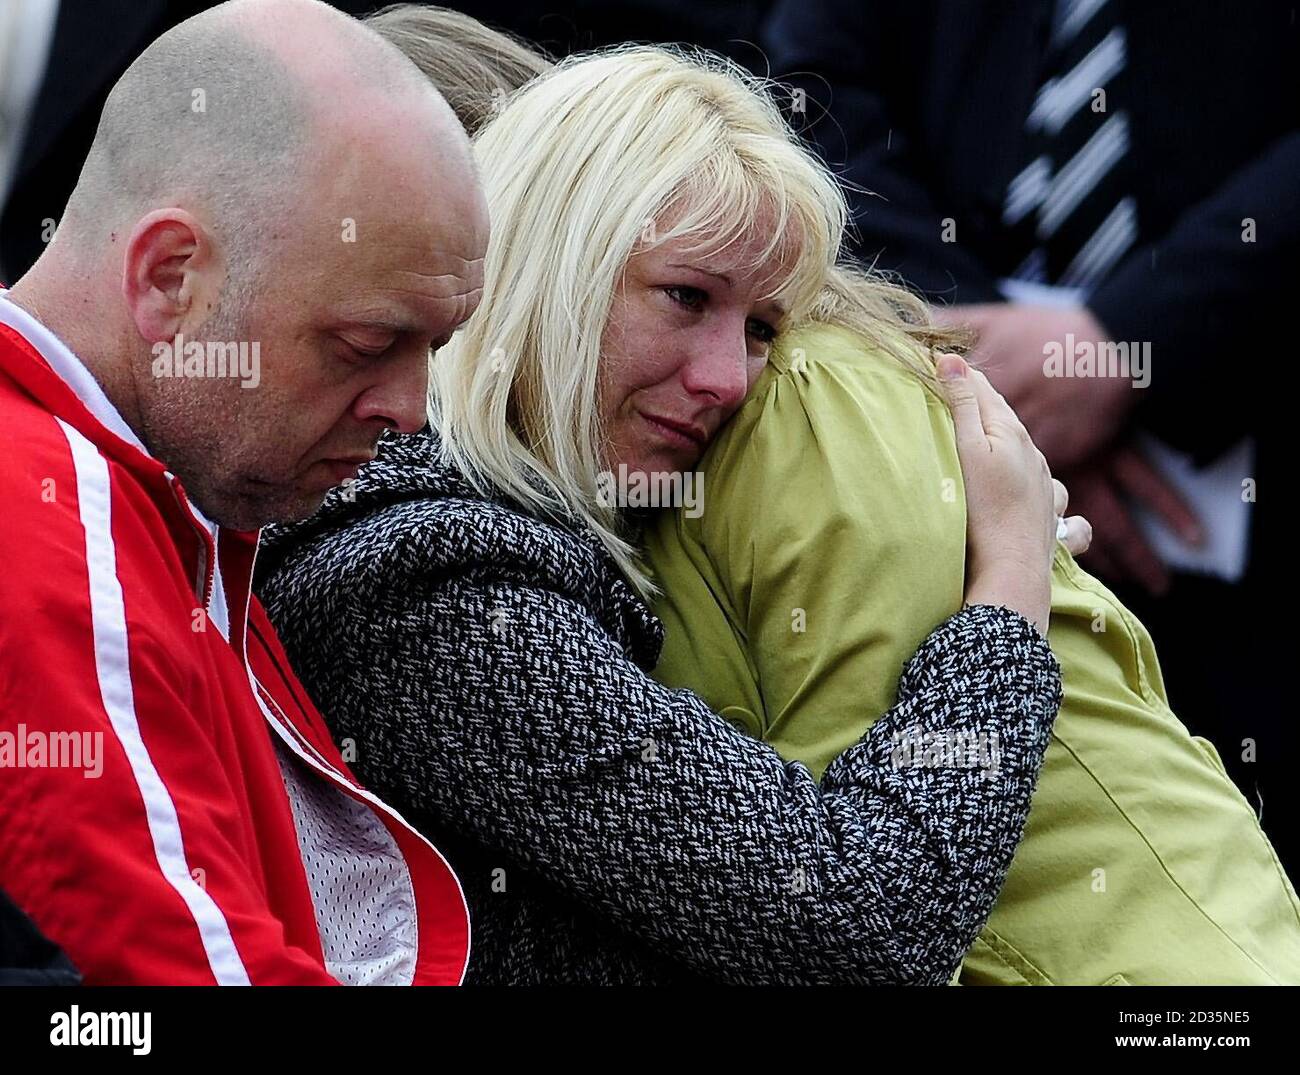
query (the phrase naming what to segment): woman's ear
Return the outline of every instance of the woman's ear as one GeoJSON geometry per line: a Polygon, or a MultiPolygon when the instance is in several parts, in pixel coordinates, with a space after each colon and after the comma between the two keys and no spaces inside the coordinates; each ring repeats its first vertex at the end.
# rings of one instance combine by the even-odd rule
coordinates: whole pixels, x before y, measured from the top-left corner
{"type": "Polygon", "coordinates": [[[147,342],[169,341],[186,328],[202,324],[216,305],[220,290],[220,273],[211,238],[203,224],[188,212],[174,208],[151,212],[137,223],[127,239],[122,270],[122,291],[130,315],[141,337],[147,342]]]}

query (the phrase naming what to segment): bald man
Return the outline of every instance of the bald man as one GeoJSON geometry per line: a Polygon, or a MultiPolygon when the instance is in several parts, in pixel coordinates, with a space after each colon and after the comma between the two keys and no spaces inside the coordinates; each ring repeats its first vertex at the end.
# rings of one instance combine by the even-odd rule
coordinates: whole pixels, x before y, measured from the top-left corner
{"type": "Polygon", "coordinates": [[[473,312],[480,295],[488,219],[464,134],[446,104],[402,54],[357,22],[314,0],[233,0],[183,23],[151,44],[114,87],[77,186],[50,247],[0,304],[0,838],[0,885],[92,983],[459,983],[468,953],[468,921],[458,882],[436,850],[356,780],[295,677],[250,587],[259,526],[309,516],[329,488],[353,477],[384,431],[413,432],[424,423],[428,355],[473,312]]]}

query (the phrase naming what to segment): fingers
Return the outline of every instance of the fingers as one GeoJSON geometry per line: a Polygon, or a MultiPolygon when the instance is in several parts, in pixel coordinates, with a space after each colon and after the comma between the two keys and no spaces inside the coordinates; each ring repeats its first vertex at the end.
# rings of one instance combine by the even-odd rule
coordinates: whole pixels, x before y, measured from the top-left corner
{"type": "Polygon", "coordinates": [[[1068,505],[1068,491],[1065,485],[1060,481],[1054,478],[1052,480],[1054,495],[1054,513],[1059,517],[1064,517],[1068,505]]]}
{"type": "Polygon", "coordinates": [[[980,370],[972,369],[970,376],[973,383],[986,436],[1008,436],[1032,443],[1026,427],[1006,399],[980,370]]]}
{"type": "Polygon", "coordinates": [[[936,368],[944,388],[952,415],[959,449],[988,449],[973,373],[965,362],[957,354],[943,354],[937,361],[936,368]]]}
{"type": "Polygon", "coordinates": [[[987,447],[989,436],[1012,436],[1025,441],[1030,441],[1027,431],[1011,407],[981,371],[973,368],[957,355],[948,353],[941,356],[935,365],[946,390],[956,429],[959,445],[987,447]]]}
{"type": "Polygon", "coordinates": [[[1072,555],[1077,557],[1086,552],[1091,545],[1093,533],[1091,525],[1084,516],[1073,516],[1063,519],[1065,532],[1061,540],[1072,555]]]}
{"type": "Polygon", "coordinates": [[[1195,514],[1178,493],[1142,456],[1132,449],[1121,449],[1114,454],[1111,465],[1111,473],[1122,489],[1160,516],[1185,540],[1194,545],[1200,545],[1205,537],[1195,514]]]}
{"type": "Polygon", "coordinates": [[[1108,483],[1102,482],[1097,487],[1097,509],[1089,514],[1101,521],[1106,557],[1113,566],[1116,577],[1133,580],[1155,595],[1163,593],[1168,587],[1168,573],[1133,521],[1126,507],[1108,483]]]}

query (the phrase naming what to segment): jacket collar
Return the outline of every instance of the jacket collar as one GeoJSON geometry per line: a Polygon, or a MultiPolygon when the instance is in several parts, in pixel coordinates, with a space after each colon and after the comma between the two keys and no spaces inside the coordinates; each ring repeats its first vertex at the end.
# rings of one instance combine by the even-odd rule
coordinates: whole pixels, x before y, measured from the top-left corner
{"type": "Polygon", "coordinates": [[[9,375],[45,407],[78,430],[107,455],[128,468],[150,486],[169,485],[168,495],[201,542],[194,590],[213,624],[242,655],[257,534],[228,530],[211,521],[186,496],[178,478],[154,457],[126,422],[88,368],[58,336],[26,310],[9,299],[6,290],[0,287],[0,323],[21,337],[45,364],[4,365],[9,375]],[[239,614],[232,624],[232,612],[239,614]]]}
{"type": "MultiPolygon", "coordinates": [[[[146,460],[160,466],[122,417],[84,363],[44,324],[10,299],[6,289],[0,288],[0,323],[9,326],[30,345],[82,406],[64,414],[65,399],[58,398],[64,393],[48,391],[52,386],[39,370],[10,369],[10,373],[41,402],[48,406],[102,448],[110,448],[97,433],[104,431],[133,449],[146,460]],[[83,420],[86,416],[94,421],[88,428],[83,420]]],[[[117,458],[122,453],[112,452],[117,458]]]]}

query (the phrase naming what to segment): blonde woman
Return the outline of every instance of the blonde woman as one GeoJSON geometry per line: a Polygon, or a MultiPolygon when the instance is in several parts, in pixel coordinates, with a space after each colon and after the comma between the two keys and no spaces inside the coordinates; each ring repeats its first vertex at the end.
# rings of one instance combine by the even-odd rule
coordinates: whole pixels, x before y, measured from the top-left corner
{"type": "MultiPolygon", "coordinates": [[[[931,326],[923,303],[875,275],[837,266],[805,327],[783,334],[758,381],[699,466],[709,504],[656,513],[646,530],[645,551],[661,592],[653,606],[667,628],[656,679],[694,691],[734,723],[819,775],[894,702],[898,670],[929,631],[961,606],[967,525],[952,423],[928,355],[951,341],[931,326]],[[764,489],[798,485],[804,495],[774,499],[764,489]],[[790,608],[804,610],[803,631],[791,631],[790,608]]],[[[1143,625],[1060,547],[1054,565],[1049,641],[1062,667],[1064,696],[1022,842],[988,923],[962,965],[962,984],[1263,983],[1300,981],[1300,904],[1250,806],[1232,786],[1212,744],[1190,735],[1168,707],[1154,645],[1143,625]]],[[[463,105],[463,123],[474,129],[496,101],[549,66],[545,59],[457,14],[398,7],[384,21],[421,46],[408,52],[431,80],[463,105]]]]}
{"type": "MultiPolygon", "coordinates": [[[[810,311],[836,259],[846,211],[838,187],[788,133],[773,102],[735,69],[643,47],[566,61],[520,90],[478,134],[476,149],[494,225],[481,308],[431,364],[431,429],[412,439],[385,438],[379,458],[314,518],[267,541],[262,595],[298,670],[368,783],[449,849],[475,916],[470,982],[947,982],[991,909],[1019,836],[1060,693],[1059,671],[1044,639],[1056,521],[1051,475],[1012,413],[982,378],[954,357],[944,362],[961,441],[971,538],[966,606],[925,637],[906,667],[894,707],[830,766],[821,781],[733,727],[688,691],[667,689],[651,679],[663,632],[647,607],[635,515],[623,504],[628,479],[687,472],[760,374],[775,334],[810,311]],[[997,770],[893,765],[893,735],[998,745],[997,770]]],[[[390,340],[352,341],[360,361],[380,361],[390,340]]],[[[1087,524],[1072,520],[1068,540],[1082,548],[1087,524]]]]}

